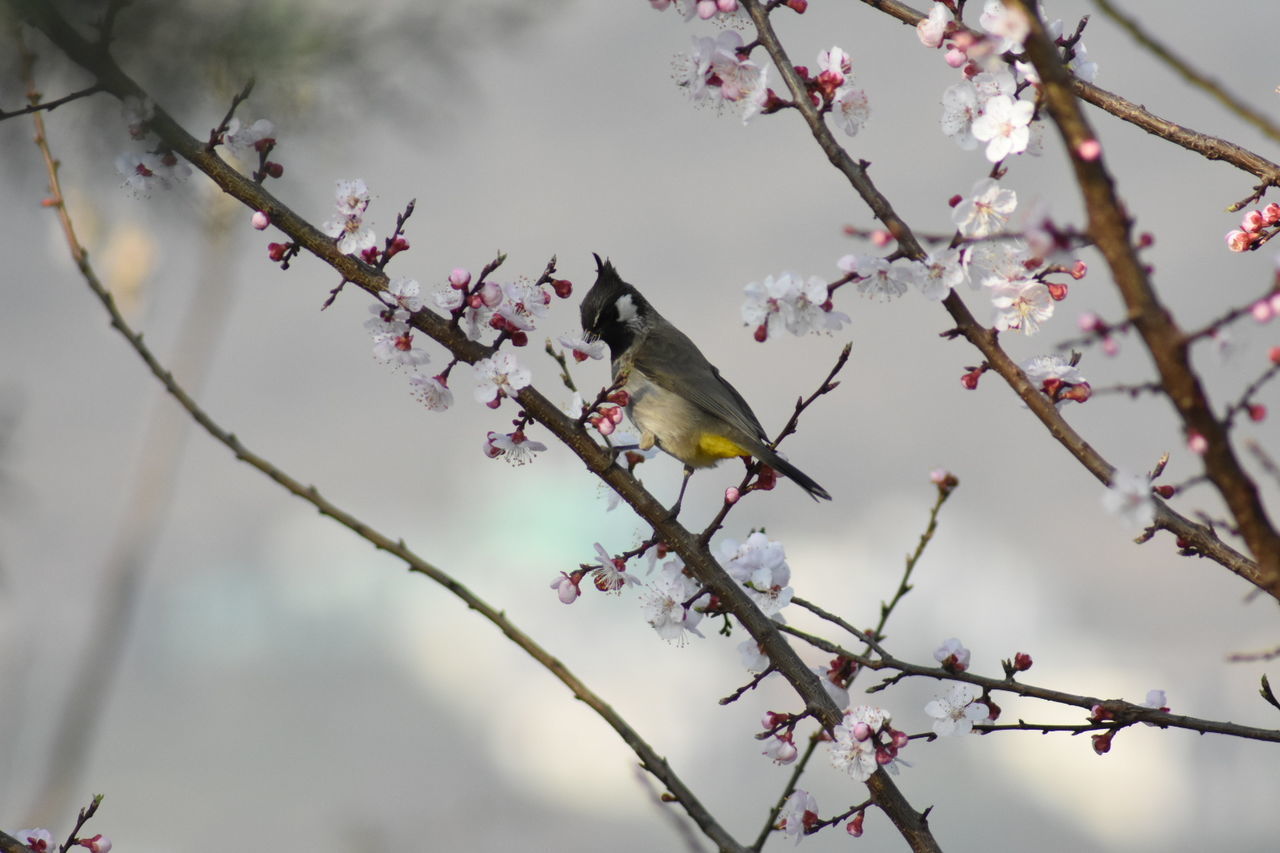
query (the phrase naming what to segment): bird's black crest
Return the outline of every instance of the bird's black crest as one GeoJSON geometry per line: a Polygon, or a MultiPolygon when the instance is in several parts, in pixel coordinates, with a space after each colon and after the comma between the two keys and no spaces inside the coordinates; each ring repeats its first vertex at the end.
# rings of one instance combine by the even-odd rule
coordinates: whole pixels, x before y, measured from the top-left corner
{"type": "Polygon", "coordinates": [[[633,286],[623,281],[611,261],[593,253],[597,266],[598,273],[596,281],[584,298],[580,308],[582,328],[589,338],[604,340],[615,355],[627,347],[633,338],[634,330],[623,323],[618,310],[618,302],[621,297],[629,295],[636,311],[644,312],[649,309],[643,298],[633,286]]]}

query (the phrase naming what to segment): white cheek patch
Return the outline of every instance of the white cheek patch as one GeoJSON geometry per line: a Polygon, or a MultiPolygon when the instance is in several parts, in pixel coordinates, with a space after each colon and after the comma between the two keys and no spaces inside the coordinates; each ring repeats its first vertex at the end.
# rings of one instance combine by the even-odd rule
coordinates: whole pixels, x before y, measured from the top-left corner
{"type": "Polygon", "coordinates": [[[634,302],[630,294],[625,294],[617,299],[615,305],[618,315],[619,321],[625,324],[630,324],[636,319],[637,313],[634,302]]]}
{"type": "Polygon", "coordinates": [[[631,293],[627,293],[617,299],[615,303],[615,308],[618,314],[618,319],[620,323],[633,332],[638,334],[643,333],[647,330],[648,322],[642,315],[631,293]]]}

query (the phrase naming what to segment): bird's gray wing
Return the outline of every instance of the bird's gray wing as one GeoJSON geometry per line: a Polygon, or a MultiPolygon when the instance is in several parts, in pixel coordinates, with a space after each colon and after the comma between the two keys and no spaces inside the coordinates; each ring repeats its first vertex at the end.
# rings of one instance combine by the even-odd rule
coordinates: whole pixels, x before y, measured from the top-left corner
{"type": "Polygon", "coordinates": [[[746,438],[763,445],[765,441],[764,429],[741,394],[726,381],[689,338],[669,323],[662,323],[660,328],[650,330],[644,345],[636,355],[634,365],[654,383],[692,403],[708,413],[724,421],[743,434],[737,438],[746,438]]]}

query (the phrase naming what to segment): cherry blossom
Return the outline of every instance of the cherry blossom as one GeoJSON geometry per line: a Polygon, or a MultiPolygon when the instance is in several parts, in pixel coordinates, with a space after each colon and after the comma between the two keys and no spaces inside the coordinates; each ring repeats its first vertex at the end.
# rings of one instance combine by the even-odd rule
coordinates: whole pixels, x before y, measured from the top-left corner
{"type": "Polygon", "coordinates": [[[793,763],[798,756],[798,751],[790,733],[780,733],[767,739],[762,754],[769,758],[778,765],[787,765],[793,763]]]}
{"type": "Polygon", "coordinates": [[[147,197],[153,189],[169,190],[179,183],[186,180],[192,173],[191,167],[171,153],[162,154],[148,153],[137,154],[128,153],[119,155],[115,162],[116,169],[124,178],[125,187],[136,197],[147,197]]]}
{"type": "Polygon", "coordinates": [[[1047,395],[1060,407],[1068,401],[1084,402],[1088,400],[1092,392],[1089,384],[1079,369],[1062,356],[1054,355],[1034,357],[1020,365],[1030,382],[1047,395]]]}
{"type": "Polygon", "coordinates": [[[530,371],[520,366],[514,355],[508,352],[499,352],[492,357],[478,361],[473,365],[478,384],[475,390],[476,400],[496,409],[503,396],[513,396],[521,389],[528,386],[532,380],[530,371]]]}
{"type": "Polygon", "coordinates": [[[816,799],[807,791],[797,788],[791,793],[779,814],[775,828],[795,837],[797,845],[804,836],[806,829],[814,825],[818,820],[818,805],[816,799]]]}
{"type": "Polygon", "coordinates": [[[228,123],[222,139],[223,144],[237,156],[249,156],[250,152],[256,153],[267,140],[274,142],[276,129],[273,123],[266,119],[260,119],[247,126],[242,124],[239,118],[233,117],[228,123]]]}
{"type": "Polygon", "coordinates": [[[833,728],[833,739],[829,751],[830,762],[838,770],[846,773],[858,781],[865,782],[880,767],[896,772],[896,761],[898,752],[906,742],[905,736],[889,727],[890,715],[886,710],[866,705],[861,705],[845,711],[843,723],[833,728]]]}
{"type": "Polygon", "coordinates": [[[928,254],[923,264],[919,266],[914,282],[926,299],[941,301],[955,288],[968,279],[968,274],[963,264],[960,250],[952,248],[928,254]]]}
{"type": "Polygon", "coordinates": [[[687,641],[687,634],[703,637],[696,627],[704,615],[693,606],[686,607],[684,603],[699,591],[700,586],[694,579],[684,574],[682,561],[674,557],[663,565],[656,576],[644,586],[641,601],[646,620],[663,639],[681,644],[687,641]]]}
{"type": "Polygon", "coordinates": [[[763,341],[780,326],[791,334],[799,336],[812,332],[837,330],[850,320],[847,315],[833,310],[826,284],[822,279],[812,276],[806,279],[794,273],[785,272],[776,277],[767,276],[762,283],[751,282],[744,289],[747,299],[740,310],[745,324],[757,329],[757,339],[763,341]]]}
{"type": "Polygon", "coordinates": [[[558,339],[560,344],[571,353],[575,361],[580,362],[590,359],[602,359],[607,351],[605,343],[601,340],[589,341],[582,337],[571,337],[563,336],[558,339]]]}
{"type": "Polygon", "coordinates": [[[861,277],[857,284],[858,292],[868,297],[878,297],[885,301],[901,296],[909,285],[902,278],[903,267],[895,268],[881,257],[851,254],[838,259],[837,266],[842,270],[861,277]]]}
{"type": "Polygon", "coordinates": [[[999,284],[992,288],[992,303],[997,312],[993,325],[999,331],[1017,330],[1029,335],[1036,333],[1042,323],[1052,316],[1054,309],[1054,302],[1047,287],[1040,281],[1024,280],[999,284]]]}
{"type": "Polygon", "coordinates": [[[985,178],[975,184],[969,196],[956,205],[952,213],[953,221],[961,234],[967,237],[983,237],[1002,231],[1017,206],[1017,195],[1013,190],[1001,188],[995,179],[985,178]]]}
{"type": "Polygon", "coordinates": [[[728,574],[744,587],[752,599],[765,615],[773,616],[789,604],[795,591],[789,586],[790,569],[786,561],[784,546],[760,531],[750,535],[746,541],[740,544],[732,539],[723,540],[720,546],[721,562],[728,574]]]}
{"type": "Polygon", "coordinates": [[[592,575],[594,584],[599,591],[616,593],[620,592],[623,586],[629,582],[634,582],[634,578],[626,573],[625,562],[615,558],[599,543],[595,543],[594,548],[597,555],[597,563],[593,564],[593,568],[587,567],[592,575]]]}
{"type": "Polygon", "coordinates": [[[431,411],[445,411],[453,404],[453,396],[442,375],[429,377],[423,374],[417,373],[410,376],[411,394],[431,411]]]}
{"type": "Polygon", "coordinates": [[[743,667],[750,672],[757,673],[763,672],[769,667],[770,663],[768,656],[763,652],[759,643],[753,638],[748,638],[739,644],[737,648],[743,667]]]}
{"type": "Polygon", "coordinates": [[[962,80],[947,88],[943,93],[942,104],[941,129],[946,136],[954,140],[962,150],[974,150],[979,142],[972,133],[972,124],[981,111],[978,92],[973,82],[969,80],[962,80]]]}
{"type": "Polygon", "coordinates": [[[581,592],[579,584],[583,575],[576,572],[572,575],[562,572],[560,576],[554,579],[549,586],[557,591],[557,595],[560,601],[565,604],[571,604],[580,596],[581,592]]]}
{"type": "Polygon", "coordinates": [[[868,96],[864,90],[850,86],[845,86],[836,91],[833,99],[831,115],[845,134],[851,137],[856,136],[868,119],[870,113],[868,96]]]}
{"type": "Polygon", "coordinates": [[[1001,54],[1011,51],[1018,53],[1022,53],[1022,45],[1030,31],[1030,23],[1020,9],[1007,9],[1000,0],[988,0],[983,7],[979,22],[986,31],[1002,39],[994,53],[1001,54]]]}
{"type": "Polygon", "coordinates": [[[1110,513],[1119,517],[1126,523],[1134,527],[1143,528],[1149,527],[1154,521],[1156,508],[1151,489],[1150,479],[1144,475],[1117,468],[1113,474],[1111,483],[1102,498],[1104,508],[1110,513]]]}
{"type": "Polygon", "coordinates": [[[1030,137],[1029,124],[1034,112],[1034,103],[1024,100],[1014,100],[1007,95],[999,95],[987,101],[980,116],[973,121],[971,131],[976,140],[988,142],[985,155],[989,162],[996,163],[1011,155],[1026,150],[1030,137]]]}
{"type": "Polygon", "coordinates": [[[952,682],[947,693],[927,703],[924,709],[925,713],[934,718],[932,726],[935,733],[941,736],[963,735],[971,733],[974,723],[989,719],[990,709],[983,703],[975,701],[981,693],[980,688],[973,684],[952,682]]]}
{"type": "Polygon", "coordinates": [[[518,430],[509,434],[491,432],[487,433],[486,440],[483,448],[486,455],[493,459],[499,456],[504,457],[508,463],[517,466],[532,461],[534,453],[545,451],[547,447],[541,442],[528,439],[523,430],[518,430]]]}
{"type": "Polygon", "coordinates": [[[945,670],[960,672],[967,670],[970,660],[970,652],[959,639],[953,637],[943,642],[933,653],[934,659],[940,663],[945,670]]]}
{"type": "Polygon", "coordinates": [[[937,48],[942,44],[948,26],[952,20],[952,13],[943,3],[935,2],[931,7],[927,16],[916,25],[918,37],[923,45],[930,48],[937,48]]]}
{"type": "Polygon", "coordinates": [[[19,830],[12,835],[36,853],[52,853],[58,849],[58,845],[53,839],[49,830],[41,828],[19,830]]]}
{"type": "Polygon", "coordinates": [[[370,201],[369,190],[361,178],[336,181],[335,199],[337,211],[323,225],[322,230],[328,236],[337,240],[338,251],[344,254],[355,254],[370,248],[375,244],[376,238],[372,229],[364,224],[363,217],[370,201]]]}

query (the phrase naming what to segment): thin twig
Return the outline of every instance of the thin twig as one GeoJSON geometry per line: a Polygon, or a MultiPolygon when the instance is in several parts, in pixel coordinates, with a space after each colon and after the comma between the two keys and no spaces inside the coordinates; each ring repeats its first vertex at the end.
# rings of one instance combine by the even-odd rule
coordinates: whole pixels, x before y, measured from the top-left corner
{"type": "Polygon", "coordinates": [[[1133,38],[1138,43],[1167,65],[1190,85],[1205,92],[1231,112],[1275,141],[1280,142],[1280,128],[1272,120],[1226,90],[1221,84],[1200,72],[1145,30],[1136,19],[1121,12],[1108,0],[1094,0],[1095,5],[1133,38]]]}

